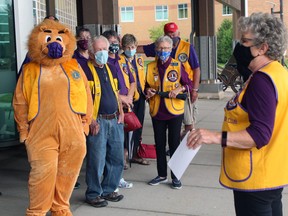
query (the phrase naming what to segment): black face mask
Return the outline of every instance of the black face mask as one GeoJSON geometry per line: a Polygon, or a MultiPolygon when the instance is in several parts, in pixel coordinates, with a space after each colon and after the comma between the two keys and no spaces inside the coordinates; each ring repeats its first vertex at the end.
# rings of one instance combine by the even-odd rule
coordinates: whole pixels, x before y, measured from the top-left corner
{"type": "Polygon", "coordinates": [[[242,45],[239,43],[237,43],[234,49],[233,54],[236,60],[237,64],[237,65],[241,65],[248,68],[249,65],[251,61],[255,58],[251,53],[250,47],[246,47],[242,45]]]}
{"type": "Polygon", "coordinates": [[[109,48],[109,52],[114,54],[118,52],[119,48],[119,44],[113,43],[111,44],[110,44],[109,48]]]}

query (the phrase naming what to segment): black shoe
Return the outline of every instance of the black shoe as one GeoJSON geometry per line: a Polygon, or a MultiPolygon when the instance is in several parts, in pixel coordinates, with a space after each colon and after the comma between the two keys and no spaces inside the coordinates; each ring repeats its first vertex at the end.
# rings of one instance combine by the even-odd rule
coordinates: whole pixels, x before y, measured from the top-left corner
{"type": "Polygon", "coordinates": [[[168,181],[167,177],[163,178],[162,178],[158,176],[156,177],[147,183],[150,185],[155,186],[161,184],[159,183],[164,183],[168,182],[168,181]]]}
{"type": "Polygon", "coordinates": [[[176,179],[173,179],[172,182],[172,186],[170,186],[174,189],[181,189],[182,188],[182,184],[180,180],[176,179]]]}
{"type": "Polygon", "coordinates": [[[80,183],[78,182],[76,182],[74,188],[75,189],[79,189],[80,187],[80,183]]]}
{"type": "Polygon", "coordinates": [[[106,200],[113,202],[117,202],[123,199],[124,197],[124,196],[117,193],[117,192],[113,192],[109,194],[104,196],[102,195],[101,197],[106,200]]]}
{"type": "Polygon", "coordinates": [[[99,196],[97,197],[96,198],[92,200],[87,200],[86,198],[86,203],[90,204],[92,206],[97,208],[102,207],[106,207],[108,204],[108,202],[104,199],[99,196]]]}

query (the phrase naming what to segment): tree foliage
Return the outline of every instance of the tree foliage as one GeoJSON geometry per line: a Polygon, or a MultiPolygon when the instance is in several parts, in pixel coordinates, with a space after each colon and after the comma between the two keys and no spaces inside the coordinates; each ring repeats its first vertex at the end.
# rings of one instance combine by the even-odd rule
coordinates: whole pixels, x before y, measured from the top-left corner
{"type": "Polygon", "coordinates": [[[162,22],[164,23],[159,24],[161,25],[155,26],[153,27],[148,30],[149,32],[149,37],[152,41],[156,41],[159,37],[163,35],[164,33],[163,28],[164,30],[164,25],[167,23],[162,22]]]}
{"type": "Polygon", "coordinates": [[[232,54],[232,40],[233,30],[232,21],[227,19],[225,19],[222,23],[218,30],[217,35],[217,59],[218,63],[226,63],[229,59],[232,54]]]}

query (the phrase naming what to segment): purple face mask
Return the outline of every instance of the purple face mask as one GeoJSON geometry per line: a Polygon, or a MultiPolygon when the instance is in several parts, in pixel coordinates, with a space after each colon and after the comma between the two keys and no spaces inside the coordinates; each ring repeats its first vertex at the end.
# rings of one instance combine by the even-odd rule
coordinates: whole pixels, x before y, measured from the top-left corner
{"type": "Polygon", "coordinates": [[[54,59],[61,58],[63,54],[62,51],[63,53],[63,47],[57,42],[53,42],[49,44],[48,43],[47,47],[49,51],[48,50],[48,55],[49,57],[54,59]]]}
{"type": "Polygon", "coordinates": [[[88,50],[88,40],[84,39],[77,41],[77,45],[79,49],[80,48],[82,50],[88,50]]]}

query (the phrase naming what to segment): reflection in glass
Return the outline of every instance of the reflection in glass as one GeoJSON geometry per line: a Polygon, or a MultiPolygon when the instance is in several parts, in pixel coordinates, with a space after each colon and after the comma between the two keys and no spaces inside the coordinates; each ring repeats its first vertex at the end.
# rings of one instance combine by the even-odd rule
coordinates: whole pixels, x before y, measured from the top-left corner
{"type": "Polygon", "coordinates": [[[14,118],[14,114],[12,106],[12,101],[16,80],[16,56],[15,43],[14,24],[14,20],[13,7],[12,0],[0,0],[0,57],[0,148],[1,146],[1,142],[9,140],[16,139],[18,135],[16,131],[14,118]]]}

